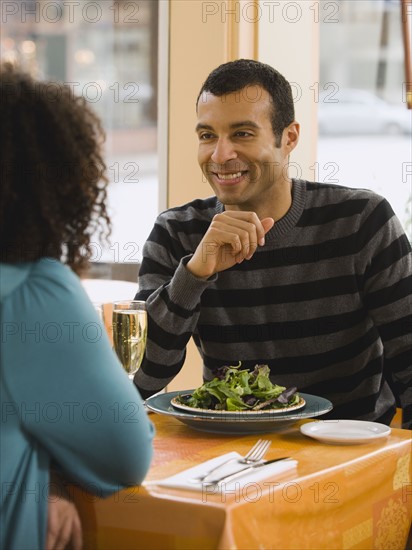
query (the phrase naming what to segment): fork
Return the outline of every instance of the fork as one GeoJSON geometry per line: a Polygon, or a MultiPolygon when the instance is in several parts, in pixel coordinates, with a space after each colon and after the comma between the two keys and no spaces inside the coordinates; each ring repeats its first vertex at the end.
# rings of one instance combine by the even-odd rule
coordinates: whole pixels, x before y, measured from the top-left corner
{"type": "Polygon", "coordinates": [[[190,481],[194,483],[202,482],[212,474],[219,470],[223,466],[233,461],[235,461],[241,464],[252,464],[258,462],[263,458],[271,444],[271,440],[265,440],[259,439],[255,444],[244,457],[239,458],[232,458],[222,463],[210,470],[206,473],[200,476],[191,479],[190,481]]]}

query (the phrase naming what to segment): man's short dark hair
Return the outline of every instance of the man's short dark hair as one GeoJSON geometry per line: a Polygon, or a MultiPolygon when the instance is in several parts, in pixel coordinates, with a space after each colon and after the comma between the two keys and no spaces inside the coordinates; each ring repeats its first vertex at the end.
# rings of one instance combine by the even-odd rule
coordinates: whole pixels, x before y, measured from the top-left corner
{"type": "MultiPolygon", "coordinates": [[[[272,103],[272,117],[271,121],[273,132],[276,138],[276,146],[280,147],[280,142],[283,130],[295,120],[294,104],[291,87],[289,83],[277,70],[266,64],[254,60],[244,59],[239,59],[221,65],[211,72],[202,86],[196,102],[196,107],[203,92],[210,93],[218,97],[245,89],[249,86],[260,86],[269,93],[272,103]]],[[[256,100],[256,96],[251,92],[251,101],[256,100]]]]}

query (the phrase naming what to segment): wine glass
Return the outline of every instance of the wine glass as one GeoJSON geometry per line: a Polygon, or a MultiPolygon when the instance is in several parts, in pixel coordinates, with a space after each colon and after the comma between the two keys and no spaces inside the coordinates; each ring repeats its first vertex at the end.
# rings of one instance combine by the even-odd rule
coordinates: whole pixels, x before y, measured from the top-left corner
{"type": "Polygon", "coordinates": [[[123,367],[128,374],[130,379],[132,379],[140,366],[144,355],[147,337],[147,318],[146,305],[144,301],[129,300],[125,301],[118,301],[113,304],[113,338],[114,348],[119,359],[123,367]]]}

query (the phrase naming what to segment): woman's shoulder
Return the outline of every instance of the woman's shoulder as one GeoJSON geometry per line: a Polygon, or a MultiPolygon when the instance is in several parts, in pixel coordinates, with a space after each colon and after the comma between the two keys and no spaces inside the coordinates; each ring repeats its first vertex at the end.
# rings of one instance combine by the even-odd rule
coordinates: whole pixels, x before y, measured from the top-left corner
{"type": "Polygon", "coordinates": [[[55,284],[61,287],[65,287],[69,288],[73,285],[78,286],[80,283],[78,276],[66,265],[56,259],[50,258],[43,258],[33,263],[30,275],[31,280],[38,282],[43,281],[48,284],[55,284]]]}
{"type": "Polygon", "coordinates": [[[12,299],[20,295],[31,295],[35,297],[45,296],[49,299],[72,295],[78,295],[79,289],[81,285],[79,278],[73,273],[71,269],[56,259],[50,258],[43,258],[34,262],[7,264],[4,263],[0,265],[0,299],[3,301],[7,299],[12,299]]]}

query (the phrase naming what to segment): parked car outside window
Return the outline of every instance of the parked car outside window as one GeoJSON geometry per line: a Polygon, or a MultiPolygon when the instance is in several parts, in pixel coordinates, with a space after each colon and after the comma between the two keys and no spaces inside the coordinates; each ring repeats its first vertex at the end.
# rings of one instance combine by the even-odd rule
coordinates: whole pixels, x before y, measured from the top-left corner
{"type": "Polygon", "coordinates": [[[319,99],[319,110],[318,117],[320,134],[334,134],[338,135],[351,134],[412,134],[412,111],[407,109],[405,105],[398,105],[390,104],[369,91],[352,89],[344,89],[331,92],[321,93],[319,99]]]}

